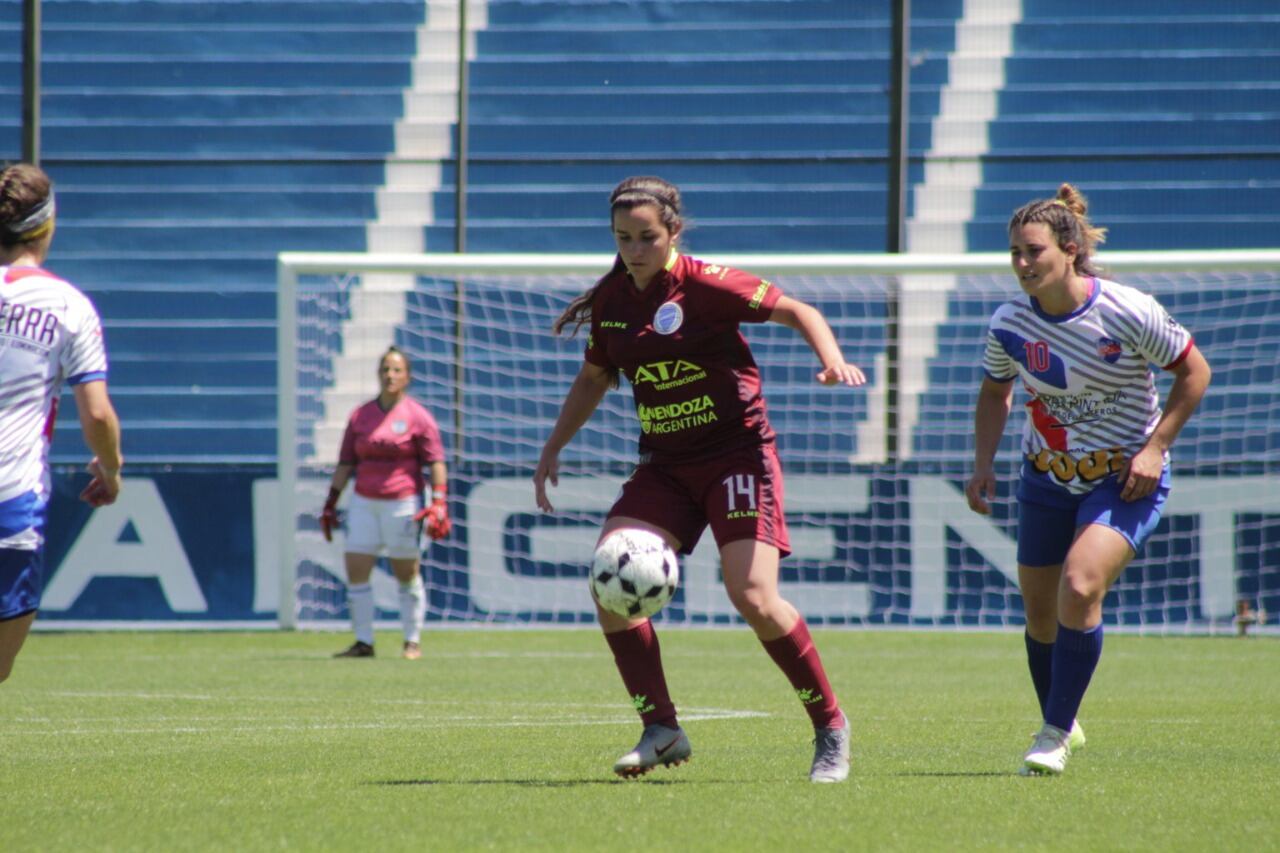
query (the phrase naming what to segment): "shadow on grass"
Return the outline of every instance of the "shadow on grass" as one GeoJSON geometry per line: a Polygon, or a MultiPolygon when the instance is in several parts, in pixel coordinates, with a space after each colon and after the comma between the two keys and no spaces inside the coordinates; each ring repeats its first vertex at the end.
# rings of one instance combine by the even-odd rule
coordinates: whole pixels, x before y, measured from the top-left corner
{"type": "Polygon", "coordinates": [[[602,785],[606,786],[631,784],[644,785],[715,784],[715,782],[676,779],[672,780],[664,779],[638,780],[606,779],[552,780],[542,779],[408,779],[404,780],[375,780],[361,784],[375,786],[460,786],[505,785],[535,788],[567,788],[591,785],[602,785]]]}

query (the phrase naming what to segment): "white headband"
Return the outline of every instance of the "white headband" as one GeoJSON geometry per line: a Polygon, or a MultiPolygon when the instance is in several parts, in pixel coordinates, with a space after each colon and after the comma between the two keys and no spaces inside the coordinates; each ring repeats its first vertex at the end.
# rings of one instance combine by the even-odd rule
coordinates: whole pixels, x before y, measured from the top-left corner
{"type": "Polygon", "coordinates": [[[28,214],[24,219],[14,223],[5,224],[3,229],[16,236],[22,236],[38,229],[54,217],[56,210],[55,195],[51,190],[49,196],[28,214]]]}

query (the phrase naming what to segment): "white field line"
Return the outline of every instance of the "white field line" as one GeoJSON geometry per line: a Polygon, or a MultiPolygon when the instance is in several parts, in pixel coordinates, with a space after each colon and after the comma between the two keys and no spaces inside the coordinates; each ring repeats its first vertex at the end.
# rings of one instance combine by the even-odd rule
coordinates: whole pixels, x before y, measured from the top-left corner
{"type": "MultiPolygon", "coordinates": [[[[278,703],[313,702],[333,703],[336,699],[333,695],[293,696],[230,694],[204,694],[101,690],[97,691],[42,691],[42,695],[77,698],[116,698],[130,700],[174,700],[278,703]]],[[[351,698],[363,705],[395,705],[410,704],[424,706],[461,706],[470,707],[487,706],[510,707],[515,704],[507,700],[444,700],[428,698],[384,699],[361,696],[351,698]]],[[[617,709],[618,703],[523,702],[517,703],[520,708],[540,707],[557,708],[563,710],[576,708],[591,709],[617,709]]]]}
{"type": "MultiPolygon", "coordinates": [[[[226,726],[200,719],[182,718],[180,725],[166,725],[122,727],[123,718],[105,718],[90,720],[106,724],[101,728],[78,725],[73,727],[41,730],[9,730],[8,736],[139,735],[172,734],[250,734],[272,732],[385,731],[462,728],[489,729],[582,726],[636,725],[634,713],[600,718],[563,716],[543,719],[515,719],[499,720],[483,716],[465,715],[446,717],[434,714],[396,720],[364,723],[344,722],[322,723],[267,723],[261,724],[238,722],[226,726]]],[[[729,709],[691,709],[681,714],[681,719],[689,722],[770,717],[766,712],[729,709]]]]}
{"type": "MultiPolygon", "coordinates": [[[[566,651],[451,651],[438,655],[439,659],[454,659],[607,660],[609,653],[603,643],[599,651],[570,652],[566,651]]],[[[268,658],[277,660],[283,657],[292,660],[326,660],[330,654],[297,648],[273,649],[259,648],[239,653],[218,653],[218,660],[263,661],[268,658]]],[[[81,661],[104,660],[118,661],[122,659],[118,654],[43,654],[36,650],[30,657],[39,656],[42,661],[81,661]]],[[[190,660],[191,652],[176,653],[128,655],[126,659],[130,662],[181,660],[190,660]]],[[[763,653],[755,649],[717,652],[718,659],[734,658],[757,659],[763,653]]],[[[673,650],[669,654],[665,648],[662,656],[676,658],[704,658],[705,652],[673,650]]],[[[431,657],[431,648],[426,646],[423,653],[427,657],[431,657]]],[[[336,667],[348,665],[344,662],[335,662],[336,667]]],[[[383,658],[393,661],[397,658],[383,658]]]]}
{"type": "MultiPolygon", "coordinates": [[[[365,723],[342,722],[301,724],[297,723],[237,723],[232,725],[204,724],[206,720],[185,718],[186,725],[121,727],[118,720],[102,719],[88,721],[106,723],[102,728],[80,726],[45,730],[10,729],[5,736],[40,737],[123,735],[250,734],[277,732],[386,731],[463,728],[486,729],[580,726],[634,726],[636,721],[633,715],[605,718],[570,718],[535,720],[498,720],[467,716],[441,718],[437,716],[365,723]]],[[[703,709],[680,714],[683,721],[693,722],[771,717],[765,712],[724,709],[703,709]]],[[[1198,718],[1160,718],[1141,720],[1141,724],[1195,727],[1205,726],[1206,720],[1198,718]]],[[[859,718],[862,723],[902,722],[898,716],[871,716],[859,718]]],[[[970,719],[969,723],[981,725],[1007,725],[1009,719],[970,719]]],[[[927,725],[931,720],[923,718],[916,722],[927,725]]],[[[1106,721],[1094,718],[1094,724],[1100,724],[1106,721]]],[[[13,723],[28,722],[16,718],[13,723]]]]}

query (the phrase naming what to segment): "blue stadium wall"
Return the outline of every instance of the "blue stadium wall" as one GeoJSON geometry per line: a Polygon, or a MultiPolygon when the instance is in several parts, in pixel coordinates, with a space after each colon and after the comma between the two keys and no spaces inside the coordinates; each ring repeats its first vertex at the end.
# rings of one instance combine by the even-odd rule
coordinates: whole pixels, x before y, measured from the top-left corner
{"type": "MultiPolygon", "coordinates": [[[[272,470],[223,468],[209,471],[160,471],[130,476],[118,504],[92,512],[75,498],[86,477],[60,471],[50,513],[49,576],[40,621],[46,627],[87,623],[275,624],[279,590],[279,511],[272,470]]],[[[999,571],[970,534],[976,518],[964,506],[960,478],[882,469],[818,475],[789,474],[789,497],[807,496],[810,509],[790,519],[830,538],[829,554],[799,553],[784,563],[783,582],[827,591],[829,602],[815,601],[806,615],[819,625],[943,625],[1004,626],[1021,624],[1020,603],[1013,579],[999,571]],[[848,610],[832,610],[827,604],[858,600],[848,610]]],[[[1267,485],[1257,477],[1188,476],[1179,480],[1182,502],[1172,506],[1144,551],[1108,595],[1107,622],[1153,630],[1227,625],[1236,594],[1275,614],[1280,608],[1275,556],[1280,548],[1280,505],[1258,503],[1267,485]],[[1205,613],[1205,602],[1216,595],[1219,613],[1205,613]]],[[[523,499],[495,508],[493,493],[529,495],[528,475],[465,473],[451,496],[455,527],[448,541],[432,544],[424,556],[431,620],[586,624],[594,621],[585,587],[585,564],[550,562],[533,545],[559,534],[578,542],[583,528],[600,524],[602,508],[545,517],[523,499]],[[574,588],[554,605],[530,609],[524,602],[546,602],[548,581],[574,588]],[[471,505],[482,489],[486,499],[471,505]]],[[[685,584],[660,619],[690,625],[733,622],[722,601],[690,598],[708,589],[723,597],[710,575],[685,584]]],[[[993,524],[1011,541],[1016,526],[1007,505],[997,508],[993,524]]],[[[335,611],[299,613],[303,620],[344,618],[342,606],[335,611]]],[[[301,576],[317,570],[302,562],[301,576]]]]}
{"type": "MultiPolygon", "coordinates": [[[[51,268],[87,289],[102,311],[112,358],[112,391],[125,424],[128,487],[118,508],[91,514],[75,501],[83,453],[71,404],[55,435],[56,485],[50,520],[49,591],[40,623],[161,621],[271,624],[275,619],[269,549],[274,448],[274,257],[279,250],[361,250],[411,75],[413,29],[424,19],[421,1],[223,2],[45,0],[45,162],[59,183],[63,213],[51,268]]],[[[688,187],[694,251],[876,251],[883,240],[886,62],[881,50],[889,3],[807,0],[756,2],[525,3],[494,0],[473,73],[472,251],[545,249],[544,230],[511,224],[515,209],[556,220],[557,250],[601,250],[600,196],[618,176],[656,170],[688,187]],[[576,48],[526,34],[567,24],[576,13],[580,30],[606,39],[618,23],[663,37],[662,25],[691,20],[713,33],[710,16],[728,14],[759,57],[689,64],[704,44],[697,32],[652,47],[638,69],[603,58],[582,65],[600,85],[576,99],[519,90],[537,69],[540,83],[576,82],[574,69],[535,54],[576,48]],[[613,95],[607,78],[620,72],[648,75],[659,67],[712,93],[706,104],[681,91],[664,100],[669,114],[648,133],[564,133],[566,110],[587,120],[634,102],[613,95]],[[823,50],[784,72],[811,75],[822,85],[810,92],[780,69],[769,30],[780,18],[823,34],[823,50]],[[710,113],[732,116],[723,128],[707,122],[673,151],[668,127],[710,113]],[[766,98],[724,91],[744,73],[775,90],[766,98]],[[759,31],[739,26],[744,9],[763,17],[759,31]],[[849,16],[838,32],[820,22],[836,13],[849,16]],[[786,121],[758,122],[761,103],[786,121]],[[642,139],[635,150],[619,149],[620,139],[642,139]]],[[[1067,178],[1086,188],[1119,249],[1250,247],[1274,241],[1280,171],[1280,90],[1274,83],[1280,21],[1270,0],[1242,0],[1212,15],[1190,0],[1132,5],[1089,0],[1063,14],[1055,3],[1027,0],[966,235],[971,249],[997,249],[1007,210],[1067,178]],[[1071,70],[1050,108],[1041,87],[1044,67],[1071,70]]],[[[873,507],[831,516],[837,569],[790,560],[785,579],[866,585],[872,592],[865,622],[910,622],[912,582],[909,566],[914,507],[907,476],[955,486],[957,470],[923,467],[864,472],[873,507]]],[[[1202,513],[1173,515],[1111,596],[1142,622],[1201,621],[1202,513]]],[[[963,2],[929,0],[915,4],[911,181],[920,182],[963,2]]],[[[469,595],[469,495],[487,472],[463,466],[454,472],[455,537],[430,553],[433,617],[586,621],[587,612],[491,612],[469,595]]],[[[1017,593],[954,528],[946,528],[946,620],[976,625],[1017,621],[1017,593]]],[[[1237,593],[1280,612],[1280,533],[1274,509],[1237,513],[1231,551],[1237,593]]],[[[13,160],[19,149],[18,0],[0,0],[4,66],[15,71],[0,87],[0,153],[13,160]]],[[[575,577],[583,568],[533,560],[522,532],[545,521],[514,515],[503,570],[515,578],[575,577]]],[[[424,244],[437,252],[452,247],[450,169],[447,163],[424,244]]],[[[1275,386],[1275,364],[1240,371],[1243,387],[1275,386]]],[[[970,382],[939,363],[929,376],[939,389],[970,382]]],[[[1264,432],[1258,458],[1275,469],[1275,437],[1264,432]]],[[[681,596],[670,616],[705,622],[681,596]]],[[[970,344],[951,329],[940,344],[955,351],[970,344]]],[[[1195,470],[1181,472],[1180,492],[1196,493],[1195,470]]]]}

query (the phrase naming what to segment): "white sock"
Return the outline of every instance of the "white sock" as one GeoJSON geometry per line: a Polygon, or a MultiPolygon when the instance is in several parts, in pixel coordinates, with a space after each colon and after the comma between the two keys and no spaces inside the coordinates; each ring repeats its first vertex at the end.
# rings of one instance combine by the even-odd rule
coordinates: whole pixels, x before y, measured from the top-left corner
{"type": "Polygon", "coordinates": [[[405,642],[420,643],[420,632],[425,616],[425,589],[421,576],[417,576],[408,584],[401,584],[399,590],[399,599],[400,615],[405,642]]]}
{"type": "Polygon", "coordinates": [[[349,585],[347,590],[349,606],[356,640],[373,646],[374,639],[373,629],[374,615],[374,605],[372,585],[369,583],[349,585]]]}

